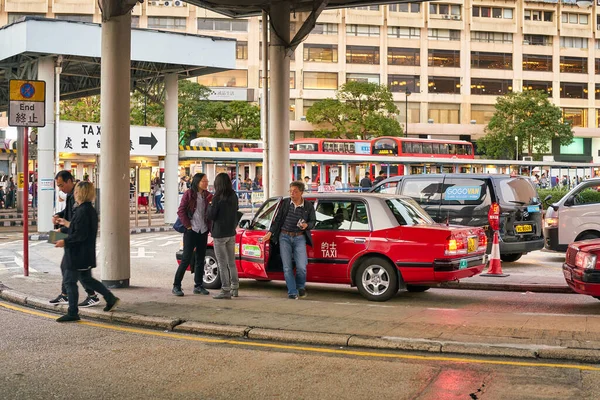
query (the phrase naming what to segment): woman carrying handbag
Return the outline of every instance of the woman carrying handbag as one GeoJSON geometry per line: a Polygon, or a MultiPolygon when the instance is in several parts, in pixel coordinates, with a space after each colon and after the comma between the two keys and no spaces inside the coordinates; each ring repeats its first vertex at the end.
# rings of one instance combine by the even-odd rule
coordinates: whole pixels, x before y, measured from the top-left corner
{"type": "Polygon", "coordinates": [[[194,269],[194,288],[193,293],[207,295],[210,293],[203,287],[204,263],[208,235],[211,227],[207,215],[208,206],[214,196],[208,190],[208,179],[204,173],[196,173],[193,177],[190,189],[187,189],[183,196],[177,213],[178,217],[185,229],[183,236],[183,253],[181,262],[175,275],[172,292],[175,296],[183,296],[184,294],[181,288],[182,281],[186,270],[191,261],[193,252],[195,251],[196,266],[194,269]]]}
{"type": "Polygon", "coordinates": [[[222,287],[220,293],[212,297],[216,299],[231,299],[231,297],[238,297],[239,280],[237,269],[235,262],[235,251],[236,229],[239,218],[238,205],[238,199],[236,194],[232,187],[232,183],[228,174],[221,173],[216,176],[214,184],[215,194],[208,209],[208,219],[212,221],[212,229],[211,234],[214,241],[214,246],[222,287]]]}

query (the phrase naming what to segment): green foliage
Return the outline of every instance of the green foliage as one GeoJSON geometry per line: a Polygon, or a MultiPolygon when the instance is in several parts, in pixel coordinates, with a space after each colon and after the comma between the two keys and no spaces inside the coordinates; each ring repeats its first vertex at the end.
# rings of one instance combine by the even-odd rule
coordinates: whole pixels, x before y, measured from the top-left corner
{"type": "MultiPolygon", "coordinates": [[[[568,189],[558,186],[551,189],[546,189],[538,188],[537,190],[539,199],[544,200],[548,195],[552,195],[551,199],[546,203],[548,204],[552,204],[557,202],[568,193],[568,189]]],[[[546,207],[546,204],[543,206],[546,207]]]]}
{"type": "Polygon", "coordinates": [[[260,109],[255,105],[242,101],[233,101],[228,103],[220,102],[212,102],[207,110],[205,117],[205,126],[215,134],[219,131],[220,136],[226,135],[227,137],[253,140],[260,139],[260,109]]]}
{"type": "Polygon", "coordinates": [[[559,140],[561,145],[567,145],[571,143],[573,138],[573,132],[571,126],[562,122],[562,113],[560,109],[549,101],[547,93],[543,91],[525,91],[527,92],[511,93],[498,98],[495,106],[496,110],[486,129],[486,135],[477,142],[479,150],[488,158],[497,159],[515,159],[517,151],[515,137],[518,137],[519,148],[527,148],[527,153],[533,156],[537,159],[541,159],[541,155],[549,152],[549,145],[555,137],[559,140]]]}
{"type": "Polygon", "coordinates": [[[100,95],[61,101],[60,108],[60,120],[77,121],[99,123],[100,121],[100,95]]]}
{"type": "Polygon", "coordinates": [[[307,120],[314,124],[326,124],[326,128],[314,131],[317,137],[339,138],[354,138],[359,137],[364,138],[383,136],[400,136],[404,133],[396,117],[398,110],[394,103],[392,94],[386,86],[373,83],[351,81],[341,86],[335,99],[327,99],[316,102],[307,112],[307,120]]]}

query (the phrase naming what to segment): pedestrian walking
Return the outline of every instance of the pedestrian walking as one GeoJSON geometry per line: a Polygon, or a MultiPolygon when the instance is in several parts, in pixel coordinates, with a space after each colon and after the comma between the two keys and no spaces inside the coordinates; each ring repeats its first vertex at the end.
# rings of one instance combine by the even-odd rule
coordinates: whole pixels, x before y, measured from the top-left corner
{"type": "Polygon", "coordinates": [[[385,171],[381,170],[377,178],[375,178],[375,180],[373,184],[375,185],[384,180],[385,178],[386,180],[386,175],[385,171]]]}
{"type": "Polygon", "coordinates": [[[210,222],[207,218],[208,205],[212,201],[213,195],[207,190],[209,181],[204,173],[197,173],[193,176],[190,189],[186,190],[183,196],[177,213],[180,220],[186,229],[183,235],[183,253],[181,262],[175,275],[172,292],[175,296],[183,296],[184,294],[181,288],[182,281],[186,270],[190,263],[195,250],[195,266],[193,269],[195,283],[193,293],[207,295],[210,293],[203,287],[204,265],[208,234],[210,229],[210,222]]]}
{"type": "Polygon", "coordinates": [[[158,172],[153,182],[154,195],[154,199],[156,207],[156,213],[164,213],[164,209],[162,203],[162,196],[163,196],[161,180],[159,174],[158,172]]]}
{"type": "Polygon", "coordinates": [[[86,181],[82,181],[74,188],[74,196],[77,206],[71,221],[65,221],[68,230],[66,239],[57,241],[55,247],[65,248],[62,264],[66,265],[64,279],[66,285],[69,304],[67,314],[58,318],[56,322],[68,322],[81,320],[78,313],[78,289],[77,282],[81,281],[84,286],[92,288],[103,296],[106,302],[104,311],[108,312],[114,310],[120,300],[103,284],[92,277],[92,269],[96,267],[96,242],[98,227],[98,215],[92,203],[95,199],[95,189],[93,183],[86,181]]]}
{"type": "Polygon", "coordinates": [[[368,172],[366,172],[364,177],[363,177],[359,183],[359,185],[361,189],[361,191],[367,191],[372,187],[372,183],[370,179],[370,173],[368,172]]]}
{"type": "Polygon", "coordinates": [[[238,219],[238,199],[232,187],[231,179],[227,173],[221,173],[216,176],[214,183],[215,194],[208,208],[208,219],[212,221],[211,235],[214,241],[214,248],[218,266],[219,274],[221,281],[221,292],[212,297],[216,299],[231,299],[231,297],[238,297],[239,281],[237,268],[235,262],[235,248],[236,230],[238,219]]]}
{"type": "MultiPolygon", "coordinates": [[[[52,219],[52,224],[60,226],[56,231],[66,234],[68,233],[68,223],[74,218],[75,208],[74,188],[75,189],[74,179],[70,171],[66,170],[62,170],[57,173],[55,180],[57,188],[62,192],[66,193],[63,210],[56,213],[52,219]]],[[[61,263],[61,273],[63,279],[61,285],[61,292],[56,298],[49,301],[49,303],[54,305],[65,304],[69,302],[66,283],[65,279],[67,266],[65,262],[65,256],[61,263]]],[[[90,287],[86,285],[85,281],[81,282],[87,294],[87,298],[77,306],[84,308],[93,306],[99,304],[99,300],[94,290],[90,287]]]]}
{"type": "Polygon", "coordinates": [[[290,199],[284,199],[268,233],[262,238],[263,242],[272,240],[275,244],[279,243],[280,252],[289,299],[295,299],[306,296],[306,268],[308,260],[306,246],[312,246],[312,238],[310,230],[314,228],[316,217],[314,206],[311,202],[303,198],[304,188],[304,183],[300,181],[295,181],[290,184],[290,199]],[[295,263],[296,273],[294,277],[292,259],[295,263]]]}

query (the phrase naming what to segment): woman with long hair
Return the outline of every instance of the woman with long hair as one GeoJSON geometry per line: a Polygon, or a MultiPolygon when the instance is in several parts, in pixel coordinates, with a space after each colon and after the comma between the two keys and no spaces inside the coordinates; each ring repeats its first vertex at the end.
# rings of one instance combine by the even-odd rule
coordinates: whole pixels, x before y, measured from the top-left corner
{"type": "Polygon", "coordinates": [[[214,183],[215,195],[208,209],[208,217],[213,223],[211,232],[214,242],[214,246],[222,288],[220,293],[212,297],[216,299],[231,299],[231,297],[238,297],[239,280],[237,269],[235,262],[235,249],[236,229],[238,221],[238,199],[236,194],[232,187],[232,181],[227,173],[221,173],[216,176],[214,183]]]}
{"type": "Polygon", "coordinates": [[[207,295],[210,293],[203,287],[204,264],[208,235],[211,227],[207,215],[208,206],[214,196],[208,190],[208,179],[204,173],[196,173],[193,177],[190,188],[184,193],[177,213],[179,218],[186,229],[183,235],[183,253],[181,262],[175,275],[172,292],[175,296],[183,296],[184,294],[181,288],[183,277],[187,268],[190,264],[193,252],[195,251],[194,283],[195,282],[193,293],[207,295]]]}

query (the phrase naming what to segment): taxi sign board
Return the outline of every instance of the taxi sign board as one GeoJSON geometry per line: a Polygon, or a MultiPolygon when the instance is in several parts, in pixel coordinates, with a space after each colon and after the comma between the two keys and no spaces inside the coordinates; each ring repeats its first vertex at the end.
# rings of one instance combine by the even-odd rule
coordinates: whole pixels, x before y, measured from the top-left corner
{"type": "Polygon", "coordinates": [[[24,127],[45,127],[45,81],[21,80],[9,80],[9,126],[24,127]]]}

